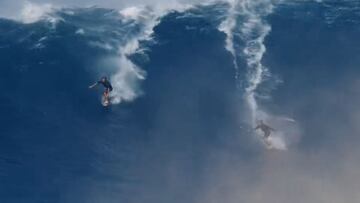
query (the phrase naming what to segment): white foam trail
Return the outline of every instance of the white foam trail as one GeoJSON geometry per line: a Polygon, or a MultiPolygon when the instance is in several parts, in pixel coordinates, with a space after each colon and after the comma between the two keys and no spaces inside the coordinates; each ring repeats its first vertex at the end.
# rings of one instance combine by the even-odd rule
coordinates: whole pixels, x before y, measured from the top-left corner
{"type": "Polygon", "coordinates": [[[146,78],[146,72],[139,67],[130,60],[128,56],[137,52],[139,48],[139,42],[145,40],[151,40],[151,36],[153,32],[153,28],[159,23],[159,19],[164,15],[169,12],[170,9],[180,11],[190,8],[192,6],[186,5],[175,4],[168,7],[163,6],[154,8],[146,7],[131,7],[123,9],[119,13],[126,19],[130,20],[134,20],[139,23],[143,25],[141,32],[137,35],[131,37],[125,45],[119,48],[119,69],[117,73],[110,78],[114,86],[114,90],[111,95],[113,99],[112,101],[114,104],[118,104],[124,101],[132,101],[142,94],[142,92],[139,87],[139,82],[146,78]]]}
{"type": "Polygon", "coordinates": [[[239,69],[237,61],[237,56],[234,45],[233,40],[234,36],[233,33],[237,23],[236,20],[236,14],[237,16],[236,9],[236,0],[229,0],[230,6],[228,13],[228,17],[220,24],[219,29],[219,30],[223,32],[227,35],[225,48],[232,54],[233,58],[233,63],[236,70],[235,78],[238,79],[239,72],[238,69],[239,69]]]}
{"type": "Polygon", "coordinates": [[[120,53],[119,62],[119,69],[117,73],[110,78],[114,86],[114,90],[111,95],[113,98],[113,103],[117,104],[123,101],[131,101],[138,97],[141,93],[138,86],[139,80],[144,80],[146,73],[138,67],[128,59],[128,55],[134,53],[137,49],[139,45],[137,39],[131,39],[122,49],[120,53]]]}
{"type": "Polygon", "coordinates": [[[131,37],[125,45],[119,48],[119,69],[117,73],[110,78],[114,86],[114,90],[111,94],[112,98],[113,98],[112,102],[115,104],[121,103],[123,101],[131,101],[138,97],[142,93],[139,87],[138,88],[139,81],[144,80],[146,76],[146,72],[133,63],[128,57],[129,55],[133,54],[138,50],[139,46],[139,41],[144,40],[149,40],[150,36],[151,36],[153,27],[157,24],[157,16],[153,14],[149,8],[134,7],[130,7],[120,11],[120,14],[124,16],[125,19],[138,21],[139,23],[143,25],[141,32],[137,35],[131,37]]]}
{"type": "Polygon", "coordinates": [[[287,150],[287,145],[286,147],[285,139],[283,135],[283,133],[279,132],[281,133],[276,133],[269,137],[268,140],[271,144],[272,147],[279,150],[287,150]]]}
{"type": "Polygon", "coordinates": [[[256,91],[259,85],[262,83],[264,74],[266,72],[266,68],[262,65],[261,61],[266,49],[264,42],[265,38],[272,28],[262,19],[272,12],[273,4],[268,0],[227,0],[230,6],[226,20],[221,23],[219,29],[227,34],[226,44],[226,48],[233,55],[235,68],[238,69],[237,60],[238,55],[239,55],[245,58],[247,63],[247,86],[245,89],[245,97],[251,112],[251,120],[253,125],[255,124],[257,111],[258,111],[258,105],[256,99],[256,91]],[[236,50],[233,42],[235,35],[240,37],[245,42],[245,46],[241,52],[236,50]],[[241,21],[236,20],[241,17],[241,21]]]}
{"type": "MultiPolygon", "coordinates": [[[[277,116],[270,115],[260,108],[257,101],[257,90],[264,80],[264,76],[270,74],[266,67],[262,63],[261,61],[266,51],[264,43],[266,36],[270,33],[271,29],[270,25],[265,22],[264,17],[272,13],[273,7],[272,1],[268,0],[227,0],[230,5],[227,18],[223,21],[219,27],[219,30],[224,32],[227,36],[226,43],[226,49],[233,55],[236,72],[236,77],[239,81],[239,68],[237,62],[238,56],[245,58],[247,65],[247,69],[246,80],[247,84],[245,88],[245,100],[248,106],[250,113],[249,120],[251,126],[255,126],[257,120],[270,121],[277,116]],[[242,50],[237,50],[234,44],[234,37],[239,37],[246,44],[242,50]]],[[[287,148],[283,133],[280,128],[277,132],[272,134],[268,141],[270,142],[273,148],[281,150],[286,150],[287,148]]]]}
{"type": "Polygon", "coordinates": [[[241,6],[245,21],[241,24],[240,35],[245,42],[245,47],[243,50],[243,54],[246,59],[247,63],[247,81],[248,85],[245,89],[245,97],[251,111],[251,119],[252,125],[255,125],[256,120],[259,109],[256,99],[256,91],[258,87],[263,81],[263,77],[265,72],[267,72],[266,68],[262,65],[261,61],[266,50],[264,43],[265,38],[268,34],[270,32],[271,28],[262,18],[272,12],[272,5],[270,1],[262,1],[246,0],[242,2],[241,6]]]}

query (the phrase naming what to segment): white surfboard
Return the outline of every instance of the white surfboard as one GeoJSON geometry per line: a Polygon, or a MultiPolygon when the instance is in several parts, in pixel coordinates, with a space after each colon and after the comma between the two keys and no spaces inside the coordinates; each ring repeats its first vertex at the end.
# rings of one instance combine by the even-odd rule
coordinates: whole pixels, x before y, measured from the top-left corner
{"type": "Polygon", "coordinates": [[[111,104],[110,99],[111,98],[106,99],[104,95],[102,95],[101,102],[104,107],[106,107],[110,105],[111,104]]]}

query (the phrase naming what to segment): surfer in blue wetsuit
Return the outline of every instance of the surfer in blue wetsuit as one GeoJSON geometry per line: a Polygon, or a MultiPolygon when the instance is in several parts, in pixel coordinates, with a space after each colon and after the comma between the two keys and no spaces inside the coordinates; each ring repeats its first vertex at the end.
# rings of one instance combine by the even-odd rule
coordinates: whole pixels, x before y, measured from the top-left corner
{"type": "Polygon", "coordinates": [[[102,77],[100,81],[97,82],[90,86],[89,87],[90,89],[95,87],[96,86],[100,84],[104,86],[105,89],[103,95],[104,93],[104,97],[106,101],[109,101],[109,95],[112,90],[113,90],[113,88],[111,84],[107,78],[108,77],[103,76],[105,77],[102,77]]]}

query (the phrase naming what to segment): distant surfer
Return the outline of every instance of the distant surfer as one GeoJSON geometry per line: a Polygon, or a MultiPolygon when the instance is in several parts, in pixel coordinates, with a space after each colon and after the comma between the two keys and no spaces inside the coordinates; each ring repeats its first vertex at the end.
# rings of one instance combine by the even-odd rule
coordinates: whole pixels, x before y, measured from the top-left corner
{"type": "Polygon", "coordinates": [[[270,126],[265,124],[263,121],[264,120],[260,120],[258,124],[254,129],[256,130],[261,129],[259,130],[263,131],[264,134],[264,138],[267,139],[270,135],[272,131],[274,131],[276,130],[270,127],[270,126]]]}
{"type": "Polygon", "coordinates": [[[105,106],[109,105],[110,102],[109,97],[110,93],[113,89],[112,85],[111,84],[107,78],[107,77],[103,76],[105,77],[102,77],[100,81],[97,82],[90,86],[89,87],[90,89],[96,87],[94,86],[100,85],[100,84],[104,86],[105,90],[104,89],[103,97],[104,101],[103,102],[105,106]]]}

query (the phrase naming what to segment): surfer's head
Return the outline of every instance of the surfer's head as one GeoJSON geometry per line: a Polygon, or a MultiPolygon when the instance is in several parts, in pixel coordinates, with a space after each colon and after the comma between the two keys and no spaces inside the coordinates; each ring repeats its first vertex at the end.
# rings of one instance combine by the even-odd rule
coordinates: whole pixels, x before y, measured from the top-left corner
{"type": "Polygon", "coordinates": [[[102,83],[103,82],[107,81],[107,77],[105,76],[104,75],[101,79],[102,83]]]}

